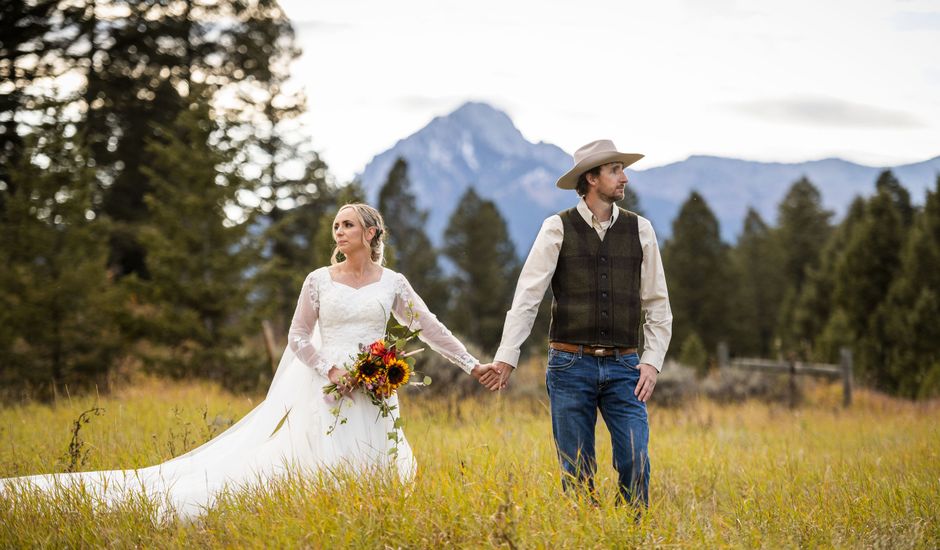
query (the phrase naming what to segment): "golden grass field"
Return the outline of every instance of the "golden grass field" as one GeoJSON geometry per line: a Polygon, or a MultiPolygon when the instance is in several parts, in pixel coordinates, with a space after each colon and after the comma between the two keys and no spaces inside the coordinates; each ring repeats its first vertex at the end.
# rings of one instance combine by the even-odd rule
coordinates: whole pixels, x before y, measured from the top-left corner
{"type": "MultiPolygon", "coordinates": [[[[427,401],[410,395],[403,398],[405,429],[419,462],[419,475],[412,486],[367,479],[341,485],[300,478],[230,497],[196,522],[161,521],[145,502],[130,503],[118,509],[98,510],[82,499],[51,499],[33,494],[21,502],[0,498],[0,547],[194,547],[259,548],[296,547],[438,548],[445,547],[575,548],[672,547],[832,547],[937,548],[940,542],[940,404],[902,402],[860,390],[850,411],[839,408],[839,389],[831,385],[813,389],[798,410],[753,402],[728,406],[700,400],[672,410],[650,405],[652,474],[650,510],[637,522],[628,508],[613,506],[614,478],[606,432],[599,423],[599,484],[604,500],[598,509],[562,494],[545,400],[508,394],[456,402],[427,401]]],[[[251,409],[260,397],[233,396],[208,383],[176,383],[146,379],[101,397],[61,398],[54,405],[30,404],[0,408],[0,477],[65,470],[73,420],[95,404],[105,410],[80,429],[88,454],[83,469],[130,468],[158,463],[197,445],[251,409]]]]}

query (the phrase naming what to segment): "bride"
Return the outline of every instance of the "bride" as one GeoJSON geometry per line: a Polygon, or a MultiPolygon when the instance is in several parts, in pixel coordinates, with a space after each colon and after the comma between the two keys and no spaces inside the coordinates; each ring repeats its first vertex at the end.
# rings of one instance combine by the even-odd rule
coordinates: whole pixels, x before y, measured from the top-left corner
{"type": "MultiPolygon", "coordinates": [[[[169,506],[182,517],[194,517],[211,505],[218,493],[268,481],[294,468],[314,472],[347,468],[356,471],[392,468],[406,482],[416,473],[416,462],[408,442],[400,431],[397,452],[388,453],[394,443],[387,437],[394,429],[392,417],[382,417],[367,395],[346,390],[340,404],[345,421],[327,435],[334,418],[330,411],[336,404],[326,402],[321,388],[331,382],[345,388],[346,366],[359,351],[359,345],[371,343],[384,335],[390,311],[402,324],[421,329],[419,339],[478,380],[486,370],[430,311],[403,275],[382,267],[385,228],[379,211],[365,204],[348,204],[340,208],[333,222],[334,251],[331,266],[319,268],[306,276],[289,331],[289,346],[284,352],[264,401],[229,429],[198,448],[161,464],[141,469],[40,475],[0,480],[0,488],[26,487],[50,492],[69,487],[82,487],[106,503],[115,503],[132,494],[144,493],[169,506]],[[338,262],[338,252],[346,258],[338,262]]],[[[389,405],[397,405],[397,396],[391,396],[389,405]]]]}

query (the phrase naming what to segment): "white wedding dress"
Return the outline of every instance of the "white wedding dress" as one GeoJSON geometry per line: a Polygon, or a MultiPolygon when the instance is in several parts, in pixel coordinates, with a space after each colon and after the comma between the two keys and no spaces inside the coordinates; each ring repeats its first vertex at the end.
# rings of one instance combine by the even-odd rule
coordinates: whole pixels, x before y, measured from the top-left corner
{"type": "MultiPolygon", "coordinates": [[[[106,503],[118,502],[129,495],[142,492],[171,507],[183,518],[194,517],[213,503],[214,497],[224,490],[236,490],[247,485],[262,484],[292,469],[310,473],[348,469],[356,470],[394,468],[403,481],[412,479],[417,469],[413,453],[403,433],[399,433],[398,453],[390,454],[393,419],[383,418],[367,396],[357,393],[342,400],[342,415],[347,421],[338,425],[332,434],[326,435],[335,418],[329,410],[336,405],[325,400],[321,389],[329,383],[326,375],[332,365],[350,364],[362,344],[369,344],[383,336],[390,311],[400,322],[421,329],[420,339],[468,373],[478,362],[436,318],[402,275],[384,268],[379,281],[357,289],[333,281],[326,266],[310,273],[304,282],[289,334],[289,346],[284,352],[265,400],[232,427],[202,446],[159,465],[138,469],[40,475],[0,480],[0,488],[25,485],[48,491],[80,485],[106,503]]],[[[397,405],[397,396],[391,397],[391,404],[397,405]]]]}

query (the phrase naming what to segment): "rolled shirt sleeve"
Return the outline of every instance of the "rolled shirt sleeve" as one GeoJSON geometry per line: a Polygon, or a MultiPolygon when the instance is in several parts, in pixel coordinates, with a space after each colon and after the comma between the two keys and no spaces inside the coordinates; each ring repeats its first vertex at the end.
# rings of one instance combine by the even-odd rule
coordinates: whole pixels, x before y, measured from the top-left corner
{"type": "Polygon", "coordinates": [[[534,242],[518,279],[512,305],[506,316],[501,342],[494,359],[508,364],[514,367],[518,364],[521,346],[529,335],[537,315],[539,306],[550,284],[556,268],[563,238],[563,226],[560,216],[554,215],[545,220],[534,242]]]}
{"type": "Polygon", "coordinates": [[[654,230],[648,219],[638,216],[638,225],[640,241],[643,252],[643,260],[641,265],[640,294],[641,309],[645,315],[645,321],[643,325],[644,339],[644,348],[639,362],[653,365],[658,371],[662,370],[665,357],[671,339],[672,323],[672,315],[661,256],[654,230]]]}

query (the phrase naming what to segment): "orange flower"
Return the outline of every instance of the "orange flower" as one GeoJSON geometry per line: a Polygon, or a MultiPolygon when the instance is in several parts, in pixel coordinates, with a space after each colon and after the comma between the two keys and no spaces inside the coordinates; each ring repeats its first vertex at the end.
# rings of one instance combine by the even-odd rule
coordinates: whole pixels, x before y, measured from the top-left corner
{"type": "Polygon", "coordinates": [[[370,347],[370,353],[376,356],[384,356],[387,352],[386,344],[385,341],[380,339],[373,343],[370,347]]]}
{"type": "Polygon", "coordinates": [[[386,352],[382,357],[383,363],[387,366],[391,364],[398,359],[397,353],[394,347],[386,351],[386,352]]]}

